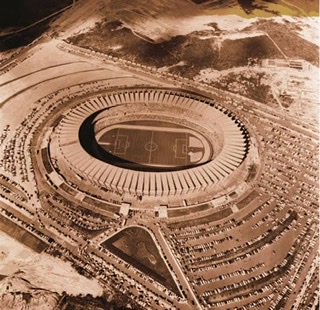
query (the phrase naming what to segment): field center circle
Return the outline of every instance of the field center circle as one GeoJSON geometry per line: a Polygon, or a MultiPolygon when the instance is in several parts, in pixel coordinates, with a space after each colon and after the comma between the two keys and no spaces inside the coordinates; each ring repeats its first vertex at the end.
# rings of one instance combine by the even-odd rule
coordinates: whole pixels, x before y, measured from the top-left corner
{"type": "Polygon", "coordinates": [[[144,147],[146,151],[151,152],[153,152],[157,150],[158,149],[158,145],[154,142],[148,142],[144,147]]]}

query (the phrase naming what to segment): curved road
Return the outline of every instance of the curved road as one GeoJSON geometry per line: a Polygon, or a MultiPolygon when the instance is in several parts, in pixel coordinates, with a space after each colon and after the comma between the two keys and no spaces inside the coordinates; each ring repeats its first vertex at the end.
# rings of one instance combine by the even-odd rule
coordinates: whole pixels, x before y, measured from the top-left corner
{"type": "Polygon", "coordinates": [[[65,7],[43,18],[29,25],[16,30],[10,31],[11,32],[0,33],[0,37],[8,36],[11,35],[19,33],[24,31],[44,21],[61,13],[70,8],[74,5],[75,1],[76,0],[73,0],[73,2],[72,4],[65,7]]]}

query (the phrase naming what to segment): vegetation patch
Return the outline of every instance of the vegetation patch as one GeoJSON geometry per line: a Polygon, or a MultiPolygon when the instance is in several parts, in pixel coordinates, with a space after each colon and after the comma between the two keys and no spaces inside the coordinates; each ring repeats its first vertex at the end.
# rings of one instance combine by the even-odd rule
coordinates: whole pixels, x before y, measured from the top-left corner
{"type": "Polygon", "coordinates": [[[97,23],[95,28],[88,32],[71,37],[67,39],[68,42],[78,46],[96,51],[144,65],[159,68],[166,67],[169,72],[192,79],[196,75],[203,69],[210,68],[221,70],[248,65],[248,59],[283,58],[283,56],[270,39],[266,36],[261,36],[232,40],[224,40],[219,48],[217,42],[217,35],[218,29],[216,24],[212,24],[212,31],[206,31],[207,39],[200,38],[202,34],[196,31],[184,36],[181,35],[173,37],[169,40],[157,43],[137,33],[133,32],[118,20],[97,23]]]}
{"type": "Polygon", "coordinates": [[[91,49],[116,57],[147,65],[159,67],[167,65],[172,65],[177,62],[174,56],[167,50],[165,48],[162,43],[156,43],[150,42],[139,36],[139,34],[135,35],[130,29],[125,27],[120,21],[113,21],[111,22],[104,22],[98,23],[92,31],[75,36],[68,39],[71,43],[82,47],[91,49]]]}
{"type": "Polygon", "coordinates": [[[76,310],[108,310],[112,309],[116,310],[134,309],[140,310],[142,308],[128,296],[120,292],[117,292],[110,296],[106,293],[99,297],[94,297],[89,294],[85,296],[81,295],[77,296],[68,295],[64,294],[62,300],[61,298],[60,305],[61,309],[76,310]]]}
{"type": "Polygon", "coordinates": [[[176,217],[189,215],[195,213],[204,211],[209,209],[213,207],[212,206],[211,204],[206,203],[194,207],[190,207],[177,209],[168,209],[168,216],[171,217],[176,217]]]}
{"type": "Polygon", "coordinates": [[[261,35],[262,36],[251,37],[233,40],[228,39],[223,42],[220,50],[219,57],[218,61],[214,69],[221,70],[228,69],[234,67],[239,67],[247,65],[250,58],[254,59],[279,58],[283,58],[283,56],[273,43],[267,36],[261,35]]]}
{"type": "Polygon", "coordinates": [[[143,228],[137,227],[130,227],[122,230],[107,240],[102,245],[116,255],[136,268],[162,284],[179,296],[181,296],[180,292],[165,263],[159,252],[157,247],[149,232],[143,228]]]}
{"type": "Polygon", "coordinates": [[[172,52],[175,56],[177,60],[185,64],[181,66],[175,66],[169,70],[172,73],[180,75],[191,79],[200,72],[200,70],[207,68],[215,68],[219,60],[219,54],[217,49],[213,47],[214,39],[207,39],[203,40],[198,38],[196,35],[191,34],[186,36],[172,39],[165,45],[172,45],[172,52]],[[178,45],[174,46],[174,42],[179,41],[178,45]]]}
{"type": "Polygon", "coordinates": [[[254,200],[259,197],[259,193],[255,190],[254,190],[250,193],[237,203],[237,205],[238,209],[242,209],[243,208],[253,201],[254,200]]]}
{"type": "Polygon", "coordinates": [[[235,73],[231,72],[212,82],[211,84],[215,87],[244,96],[251,99],[270,105],[278,106],[272,94],[272,91],[268,81],[268,77],[266,73],[262,72],[257,72],[248,68],[248,70],[239,73],[235,73]]]}

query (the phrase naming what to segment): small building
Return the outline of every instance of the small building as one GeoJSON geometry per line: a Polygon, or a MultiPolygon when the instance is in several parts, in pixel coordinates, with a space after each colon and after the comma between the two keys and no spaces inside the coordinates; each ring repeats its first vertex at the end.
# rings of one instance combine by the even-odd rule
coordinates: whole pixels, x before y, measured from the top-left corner
{"type": "Polygon", "coordinates": [[[124,215],[125,217],[128,216],[130,209],[131,204],[129,203],[123,202],[121,205],[119,213],[121,214],[119,215],[124,215]]]}
{"type": "Polygon", "coordinates": [[[162,205],[154,207],[155,215],[156,217],[163,218],[168,218],[167,209],[167,205],[162,205]]]}
{"type": "Polygon", "coordinates": [[[263,60],[262,61],[262,67],[269,68],[291,68],[303,71],[306,71],[311,69],[311,64],[306,61],[302,59],[265,59],[263,60]]]}

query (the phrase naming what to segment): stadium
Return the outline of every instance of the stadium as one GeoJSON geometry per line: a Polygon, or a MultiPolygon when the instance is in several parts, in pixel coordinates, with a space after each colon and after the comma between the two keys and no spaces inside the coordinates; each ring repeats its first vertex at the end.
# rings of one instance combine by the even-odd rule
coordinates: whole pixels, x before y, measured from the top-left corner
{"type": "Polygon", "coordinates": [[[136,196],[163,197],[185,195],[204,192],[211,188],[223,188],[243,176],[244,164],[250,150],[250,137],[245,127],[235,115],[218,104],[212,99],[193,93],[175,89],[134,88],[114,90],[83,99],[64,113],[54,130],[60,156],[60,165],[68,166],[75,175],[95,186],[121,194],[136,196]]]}

